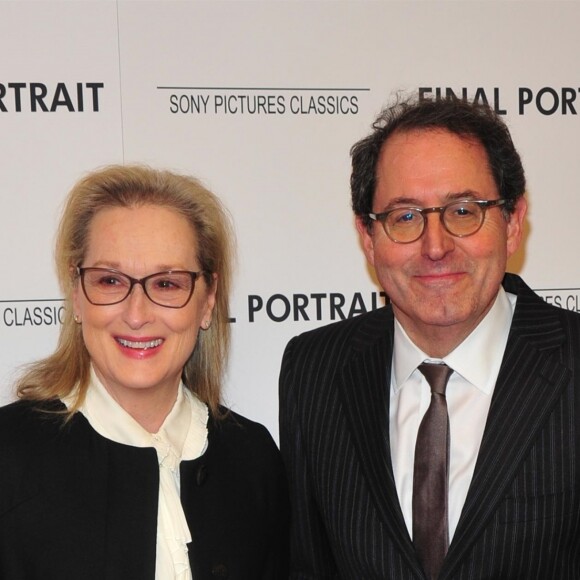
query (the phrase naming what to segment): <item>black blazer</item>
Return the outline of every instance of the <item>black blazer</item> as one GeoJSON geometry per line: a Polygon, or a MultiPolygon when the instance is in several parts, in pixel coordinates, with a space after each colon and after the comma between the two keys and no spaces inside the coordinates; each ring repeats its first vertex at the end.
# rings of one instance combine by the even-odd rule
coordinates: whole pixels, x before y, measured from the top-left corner
{"type": "MultiPolygon", "coordinates": [[[[417,580],[425,578],[403,519],[394,482],[389,445],[389,392],[393,337],[393,313],[389,307],[306,333],[290,342],[285,353],[280,377],[280,446],[288,469],[293,507],[291,539],[291,578],[308,580],[334,578],[353,580],[417,580]]],[[[440,579],[555,580],[578,580],[580,576],[580,315],[545,304],[517,276],[505,275],[504,289],[519,296],[503,361],[497,381],[471,486],[441,573],[440,579]]]]}
{"type": "MultiPolygon", "coordinates": [[[[154,580],[155,572],[159,471],[154,448],[137,448],[112,442],[95,432],[79,412],[63,427],[62,416],[39,411],[29,402],[18,402],[0,409],[0,579],[5,580],[154,580]]],[[[265,428],[231,412],[224,421],[209,423],[208,449],[201,458],[181,463],[181,492],[182,502],[192,536],[189,552],[194,580],[223,578],[245,580],[287,578],[287,488],[281,460],[274,442],[265,428]]],[[[62,409],[62,402],[52,406],[62,409]]]]}

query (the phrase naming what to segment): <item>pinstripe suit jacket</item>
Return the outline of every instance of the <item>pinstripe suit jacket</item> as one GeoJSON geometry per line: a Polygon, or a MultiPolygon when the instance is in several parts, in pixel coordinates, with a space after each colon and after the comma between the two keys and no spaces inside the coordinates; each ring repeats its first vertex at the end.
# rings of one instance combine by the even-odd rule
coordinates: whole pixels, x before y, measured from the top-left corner
{"type": "MultiPolygon", "coordinates": [[[[417,580],[425,578],[403,519],[393,478],[389,439],[389,391],[393,338],[393,313],[388,307],[306,333],[290,341],[284,356],[280,382],[280,429],[281,447],[290,478],[293,513],[292,551],[293,565],[292,579],[417,580]]],[[[519,296],[470,489],[441,573],[440,579],[567,580],[580,579],[580,315],[550,306],[534,294],[517,276],[505,275],[504,289],[519,296]]]]}

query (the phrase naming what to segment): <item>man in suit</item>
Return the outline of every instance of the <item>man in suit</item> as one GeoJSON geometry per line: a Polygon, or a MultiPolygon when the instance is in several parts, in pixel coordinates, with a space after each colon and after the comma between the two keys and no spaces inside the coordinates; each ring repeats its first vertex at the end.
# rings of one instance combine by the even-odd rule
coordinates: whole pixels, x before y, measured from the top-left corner
{"type": "Polygon", "coordinates": [[[384,308],[294,337],[285,351],[280,380],[280,439],[290,481],[293,506],[292,579],[397,580],[426,579],[570,580],[580,578],[580,364],[580,315],[550,306],[533,293],[518,276],[505,273],[507,261],[520,244],[526,211],[524,170],[506,125],[490,108],[462,102],[411,100],[386,109],[374,123],[372,133],[352,147],[352,205],[364,251],[391,303],[384,308]],[[446,386],[431,387],[428,369],[445,370],[446,386]]]}

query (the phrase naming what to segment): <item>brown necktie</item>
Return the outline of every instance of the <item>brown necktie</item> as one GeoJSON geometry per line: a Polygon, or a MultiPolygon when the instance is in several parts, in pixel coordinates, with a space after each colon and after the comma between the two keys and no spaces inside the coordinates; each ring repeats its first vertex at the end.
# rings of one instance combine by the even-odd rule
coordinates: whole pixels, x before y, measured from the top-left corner
{"type": "Polygon", "coordinates": [[[449,429],[449,422],[445,392],[448,380],[453,370],[444,364],[423,363],[418,368],[425,377],[431,388],[431,403],[421,422],[418,433],[415,452],[413,490],[413,542],[425,572],[429,580],[436,580],[438,576],[449,545],[448,514],[449,429]]]}

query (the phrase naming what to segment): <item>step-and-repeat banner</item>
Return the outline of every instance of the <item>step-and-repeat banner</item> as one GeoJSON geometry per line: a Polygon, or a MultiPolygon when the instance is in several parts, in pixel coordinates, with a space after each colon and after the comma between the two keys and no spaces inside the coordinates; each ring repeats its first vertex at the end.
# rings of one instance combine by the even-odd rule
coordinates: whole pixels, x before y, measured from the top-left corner
{"type": "Polygon", "coordinates": [[[509,265],[548,301],[567,309],[580,310],[580,268],[577,257],[580,240],[580,74],[578,65],[580,2],[254,1],[43,1],[0,1],[0,270],[0,404],[14,399],[12,385],[20,365],[53,351],[64,308],[54,273],[52,247],[61,204],[69,188],[83,173],[105,164],[139,162],[193,174],[219,195],[230,211],[236,228],[238,264],[233,302],[233,350],[225,387],[225,401],[235,410],[265,424],[277,437],[277,384],[280,361],[285,344],[294,334],[381,306],[385,300],[368,269],[360,249],[349,204],[349,147],[368,132],[373,118],[397,91],[419,91],[426,99],[465,95],[491,104],[508,122],[527,169],[530,208],[524,246],[509,265]]]}

